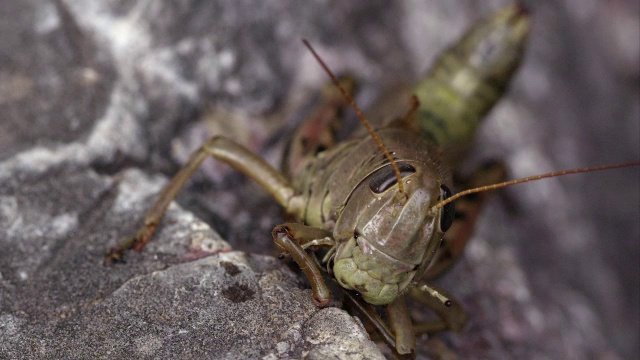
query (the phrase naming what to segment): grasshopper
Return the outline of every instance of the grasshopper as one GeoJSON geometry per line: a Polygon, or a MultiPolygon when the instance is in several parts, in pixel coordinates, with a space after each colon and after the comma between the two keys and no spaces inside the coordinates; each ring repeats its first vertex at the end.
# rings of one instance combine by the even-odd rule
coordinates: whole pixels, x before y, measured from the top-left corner
{"type": "Polygon", "coordinates": [[[124,252],[129,249],[142,250],[159,225],[168,206],[203,161],[210,156],[226,163],[256,181],[284,208],[288,218],[297,221],[276,226],[272,232],[273,239],[282,250],[281,258],[293,258],[309,280],[315,304],[320,307],[329,305],[332,296],[325,282],[333,278],[344,291],[343,302],[379,334],[397,356],[415,356],[415,333],[462,329],[468,318],[463,309],[452,297],[427,282],[450,268],[463,251],[476,218],[488,195],[487,191],[541,178],[634,165],[638,163],[562,171],[506,182],[504,167],[498,163],[489,164],[459,182],[459,186],[472,188],[454,195],[451,169],[456,167],[471,141],[480,122],[502,95],[522,59],[529,28],[528,14],[521,5],[514,4],[506,7],[476,24],[452,47],[440,57],[425,80],[416,85],[406,113],[376,131],[370,126],[353,100],[355,85],[349,77],[337,78],[305,40],[307,46],[330,76],[335,87],[325,89],[323,103],[297,131],[287,150],[284,173],[278,171],[240,144],[221,136],[212,137],[194,153],[166,187],[144,219],[144,224],[133,237],[125,239],[107,252],[105,263],[121,261],[124,252]],[[370,134],[340,142],[336,141],[335,130],[344,110],[352,106],[370,134]],[[406,307],[404,296],[411,297],[433,309],[440,320],[413,324],[406,307]],[[376,305],[386,312],[386,323],[379,315],[376,305]],[[458,198],[457,211],[452,202],[458,198]]]}

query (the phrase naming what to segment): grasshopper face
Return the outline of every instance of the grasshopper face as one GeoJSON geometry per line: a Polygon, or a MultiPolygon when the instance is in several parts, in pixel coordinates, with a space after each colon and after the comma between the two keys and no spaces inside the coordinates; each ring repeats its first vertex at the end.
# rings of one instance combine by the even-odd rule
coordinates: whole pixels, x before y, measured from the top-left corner
{"type": "Polygon", "coordinates": [[[399,200],[397,178],[390,165],[378,169],[360,183],[346,203],[342,216],[336,225],[336,234],[340,234],[333,270],[336,278],[342,287],[358,291],[368,303],[378,305],[389,304],[409,286],[416,275],[429,264],[435,253],[447,228],[451,223],[453,216],[453,206],[437,209],[433,207],[437,202],[451,195],[442,177],[432,166],[416,161],[403,161],[398,163],[402,177],[405,199],[399,200]]]}

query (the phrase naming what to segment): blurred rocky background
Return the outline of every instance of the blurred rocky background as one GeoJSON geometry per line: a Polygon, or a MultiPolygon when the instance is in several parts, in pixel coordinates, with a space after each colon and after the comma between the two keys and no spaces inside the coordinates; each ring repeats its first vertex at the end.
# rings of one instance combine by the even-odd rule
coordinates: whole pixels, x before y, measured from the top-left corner
{"type": "MultiPolygon", "coordinates": [[[[314,307],[303,279],[272,257],[270,228],[282,221],[279,208],[255,184],[218,163],[208,161],[170,210],[158,233],[143,253],[128,255],[126,264],[108,268],[102,266],[103,251],[137,229],[148,206],[190,151],[215,132],[231,136],[277,165],[283,143],[327,78],[299,40],[306,36],[336,72],[351,72],[362,86],[358,101],[365,110],[393,84],[418,78],[442,49],[457,38],[475,19],[504,5],[507,1],[306,1],[236,1],[0,0],[0,358],[239,358],[374,358],[383,356],[354,318],[333,307],[321,310],[314,307]]],[[[471,319],[464,332],[419,338],[419,358],[589,358],[628,359],[640,357],[640,171],[636,168],[554,179],[508,189],[490,204],[462,261],[438,283],[464,303],[471,319]]],[[[504,158],[513,178],[560,169],[639,160],[640,149],[640,3],[631,0],[565,2],[547,1],[528,2],[534,22],[526,59],[507,96],[487,119],[469,164],[489,158],[504,158]]]]}

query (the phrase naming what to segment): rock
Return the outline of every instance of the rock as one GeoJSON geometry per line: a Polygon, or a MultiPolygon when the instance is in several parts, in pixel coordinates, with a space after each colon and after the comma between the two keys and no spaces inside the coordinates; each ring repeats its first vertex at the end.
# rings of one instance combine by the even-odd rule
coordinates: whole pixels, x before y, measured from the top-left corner
{"type": "MultiPolygon", "coordinates": [[[[302,278],[274,259],[269,230],[281,220],[279,208],[253,183],[223,169],[211,186],[203,171],[170,209],[158,232],[143,252],[127,254],[127,263],[110,268],[102,267],[103,252],[121,238],[132,234],[156,195],[177,167],[175,149],[192,149],[211,105],[216,109],[215,128],[233,132],[276,165],[285,136],[299,118],[295,113],[327,78],[298,40],[307,36],[336,72],[352,71],[363,84],[358,102],[364,109],[393,82],[415,79],[446,44],[452,41],[478,16],[496,7],[470,0],[450,3],[410,2],[391,5],[384,1],[332,3],[320,1],[203,2],[37,1],[8,2],[0,23],[0,165],[0,358],[174,357],[195,358],[381,358],[381,353],[367,338],[358,320],[337,308],[316,309],[302,278]],[[245,121],[220,125],[237,114],[245,121]]],[[[640,175],[638,168],[545,181],[510,189],[488,207],[463,260],[438,283],[463,302],[471,321],[462,333],[419,338],[419,357],[458,356],[462,358],[639,358],[640,290],[638,286],[640,175]]],[[[640,106],[638,90],[638,4],[622,1],[615,7],[531,3],[534,24],[528,56],[509,93],[487,120],[471,162],[492,157],[503,157],[516,177],[565,168],[640,159],[640,106]]]]}
{"type": "Polygon", "coordinates": [[[106,244],[132,230],[120,226],[145,208],[165,183],[160,177],[150,178],[138,170],[127,170],[116,179],[87,170],[64,167],[54,168],[42,174],[18,174],[21,182],[2,188],[3,251],[0,260],[2,264],[0,330],[0,353],[10,358],[33,357],[47,358],[128,357],[166,357],[197,358],[211,356],[234,358],[252,358],[275,355],[279,358],[318,358],[328,353],[342,359],[355,349],[366,358],[380,357],[379,351],[359,323],[341,310],[319,309],[312,303],[310,291],[302,289],[300,278],[273,257],[234,252],[214,231],[191,214],[174,205],[169,208],[165,224],[143,254],[128,254],[128,263],[112,267],[102,267],[101,260],[106,244]]]}

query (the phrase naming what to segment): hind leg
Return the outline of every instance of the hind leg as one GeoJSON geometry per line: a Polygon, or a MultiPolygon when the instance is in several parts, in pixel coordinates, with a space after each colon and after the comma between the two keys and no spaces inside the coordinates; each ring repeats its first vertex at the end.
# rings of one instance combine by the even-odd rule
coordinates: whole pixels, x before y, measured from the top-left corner
{"type": "Polygon", "coordinates": [[[215,136],[210,139],[191,155],[188,161],[179,171],[165,188],[145,217],[143,225],[133,237],[126,238],[108,251],[103,262],[108,265],[114,262],[121,262],[124,252],[130,249],[141,251],[150,239],[161,221],[169,205],[175,198],[201,164],[207,157],[211,156],[230,165],[239,171],[250,177],[268,191],[289,214],[296,216],[301,216],[303,210],[299,201],[295,201],[296,197],[295,191],[283,175],[272,167],[262,159],[244,147],[229,139],[221,136],[215,136]]]}
{"type": "MultiPolygon", "coordinates": [[[[344,109],[348,107],[348,103],[341,93],[335,87],[332,83],[328,83],[323,89],[321,96],[320,103],[314,109],[296,129],[293,134],[289,143],[286,147],[283,159],[282,168],[288,176],[295,177],[304,167],[307,159],[315,157],[318,153],[331,148],[337,143],[337,133],[343,120],[342,117],[344,109]]],[[[352,95],[355,93],[355,81],[349,76],[341,76],[339,80],[342,86],[352,95]]]]}

